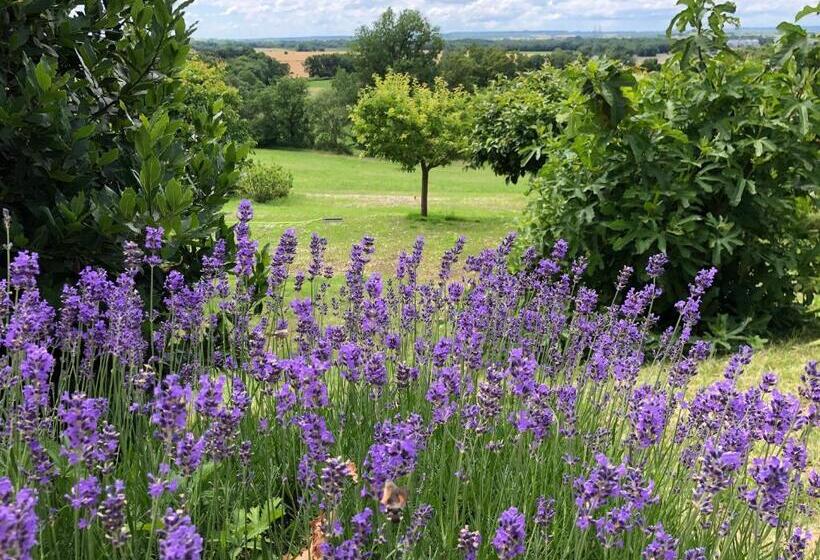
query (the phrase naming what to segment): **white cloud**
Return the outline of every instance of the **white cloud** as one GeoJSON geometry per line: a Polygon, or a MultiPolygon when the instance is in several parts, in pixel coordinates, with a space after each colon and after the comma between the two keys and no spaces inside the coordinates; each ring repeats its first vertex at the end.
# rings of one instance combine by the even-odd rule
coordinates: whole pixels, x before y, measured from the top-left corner
{"type": "MultiPolygon", "coordinates": [[[[511,30],[663,30],[676,9],[674,0],[398,0],[394,2],[377,2],[365,0],[318,1],[314,0],[195,0],[188,13],[188,20],[199,22],[197,36],[233,38],[290,37],[313,35],[349,35],[360,25],[369,24],[389,5],[398,10],[406,8],[418,9],[432,22],[444,31],[511,30]]],[[[807,0],[737,0],[738,14],[746,27],[773,27],[782,20],[789,19],[805,4],[807,0]]]]}

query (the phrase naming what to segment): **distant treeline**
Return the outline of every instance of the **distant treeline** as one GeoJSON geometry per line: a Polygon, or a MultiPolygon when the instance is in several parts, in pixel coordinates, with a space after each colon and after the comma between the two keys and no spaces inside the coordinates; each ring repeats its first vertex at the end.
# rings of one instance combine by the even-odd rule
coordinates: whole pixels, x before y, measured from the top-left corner
{"type": "Polygon", "coordinates": [[[665,37],[593,37],[573,36],[569,37],[489,40],[485,39],[462,39],[447,41],[447,45],[455,47],[476,45],[500,47],[510,51],[535,52],[551,52],[557,50],[578,52],[588,57],[599,55],[612,55],[619,57],[626,54],[640,56],[652,56],[669,52],[669,40],[665,37]]]}
{"type": "MultiPolygon", "coordinates": [[[[623,59],[627,56],[651,57],[669,52],[670,43],[668,38],[664,36],[618,37],[595,37],[576,35],[547,38],[518,38],[496,39],[470,38],[444,39],[445,48],[461,48],[471,46],[491,46],[510,51],[533,52],[552,52],[557,50],[581,53],[586,57],[605,55],[623,59]]],[[[214,50],[226,52],[231,49],[268,48],[283,48],[298,51],[318,51],[348,49],[353,39],[346,37],[334,37],[330,38],[238,40],[211,40],[193,41],[194,48],[201,50],[214,50]]],[[[757,34],[733,34],[731,39],[756,39],[762,44],[773,42],[774,36],[757,34]]]]}
{"type": "Polygon", "coordinates": [[[353,38],[336,38],[298,39],[267,39],[239,40],[219,39],[197,40],[192,41],[192,46],[199,50],[210,50],[240,48],[283,48],[299,52],[347,49],[353,38]]]}

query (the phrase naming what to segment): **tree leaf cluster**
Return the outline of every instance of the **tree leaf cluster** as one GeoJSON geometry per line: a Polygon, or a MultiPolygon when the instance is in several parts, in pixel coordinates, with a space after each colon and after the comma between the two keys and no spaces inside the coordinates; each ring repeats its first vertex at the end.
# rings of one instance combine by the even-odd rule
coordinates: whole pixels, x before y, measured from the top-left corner
{"type": "Polygon", "coordinates": [[[35,0],[0,1],[0,202],[13,213],[13,244],[39,251],[48,293],[57,294],[65,278],[74,276],[80,267],[97,264],[112,270],[121,269],[123,241],[139,240],[145,225],[162,225],[169,239],[164,255],[168,260],[196,267],[197,255],[224,226],[222,207],[233,189],[247,147],[225,139],[224,102],[217,100],[208,107],[186,107],[180,73],[185,67],[191,31],[182,14],[188,2],[127,0],[105,2],[42,2],[35,0]]]}

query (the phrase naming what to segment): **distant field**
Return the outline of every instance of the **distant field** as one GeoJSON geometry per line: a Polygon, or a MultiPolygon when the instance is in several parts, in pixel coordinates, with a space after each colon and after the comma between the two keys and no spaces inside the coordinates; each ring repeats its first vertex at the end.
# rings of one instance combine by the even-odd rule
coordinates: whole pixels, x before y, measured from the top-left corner
{"type": "Polygon", "coordinates": [[[280,62],[286,63],[290,65],[291,74],[296,77],[308,77],[308,74],[304,67],[304,62],[309,56],[317,54],[323,54],[335,52],[345,52],[341,50],[328,49],[321,51],[298,51],[280,48],[256,48],[255,50],[263,53],[280,62]]]}
{"type": "MultiPolygon", "coordinates": [[[[307,247],[311,232],[315,231],[329,239],[328,258],[338,273],[344,270],[352,244],[368,233],[375,237],[377,251],[368,269],[392,274],[399,251],[411,247],[418,234],[427,239],[426,257],[422,267],[424,275],[435,275],[440,255],[463,233],[468,239],[466,252],[472,254],[497,243],[505,233],[514,229],[525,203],[523,186],[509,186],[488,170],[464,170],[461,164],[432,170],[430,177],[430,216],[424,221],[419,216],[420,173],[404,173],[395,165],[379,160],[309,151],[260,149],[255,152],[256,160],[279,163],[294,174],[294,190],[285,201],[255,206],[254,235],[264,242],[275,243],[285,228],[294,227],[298,230],[301,248],[297,266],[305,266],[309,257],[307,247]],[[341,218],[341,221],[325,221],[325,218],[341,218]]],[[[226,210],[233,216],[236,205],[235,200],[226,210]]]]}
{"type": "Polygon", "coordinates": [[[311,95],[316,95],[320,92],[331,88],[333,80],[331,79],[311,79],[308,84],[308,93],[311,95]]]}

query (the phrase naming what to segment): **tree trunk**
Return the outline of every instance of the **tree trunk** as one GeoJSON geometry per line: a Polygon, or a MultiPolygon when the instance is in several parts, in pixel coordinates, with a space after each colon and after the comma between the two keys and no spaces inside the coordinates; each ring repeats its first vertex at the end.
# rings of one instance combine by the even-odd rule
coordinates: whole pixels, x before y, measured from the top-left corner
{"type": "Polygon", "coordinates": [[[430,168],[426,164],[422,163],[421,166],[422,176],[421,199],[421,217],[427,217],[428,213],[428,197],[429,175],[430,168]]]}

